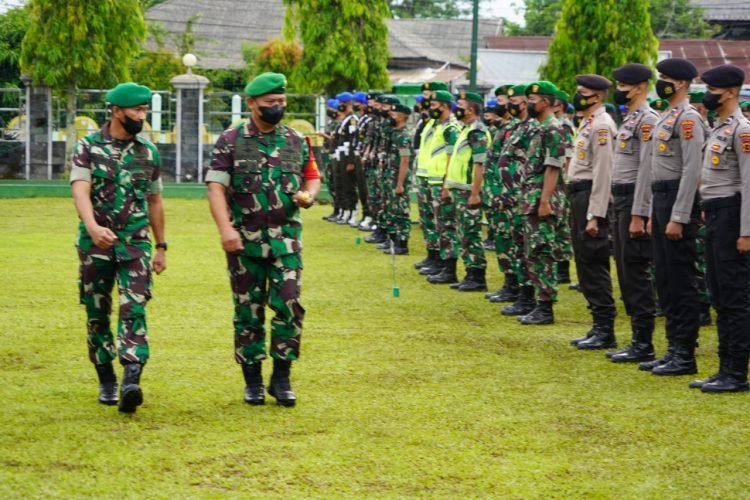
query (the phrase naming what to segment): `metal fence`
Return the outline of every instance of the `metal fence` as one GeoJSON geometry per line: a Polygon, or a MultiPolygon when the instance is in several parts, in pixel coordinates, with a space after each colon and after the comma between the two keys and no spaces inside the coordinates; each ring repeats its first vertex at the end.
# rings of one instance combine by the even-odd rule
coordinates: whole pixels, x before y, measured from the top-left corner
{"type": "Polygon", "coordinates": [[[24,113],[26,95],[23,89],[15,88],[0,88],[0,178],[14,178],[24,170],[25,146],[25,139],[27,135],[26,124],[24,113]]]}

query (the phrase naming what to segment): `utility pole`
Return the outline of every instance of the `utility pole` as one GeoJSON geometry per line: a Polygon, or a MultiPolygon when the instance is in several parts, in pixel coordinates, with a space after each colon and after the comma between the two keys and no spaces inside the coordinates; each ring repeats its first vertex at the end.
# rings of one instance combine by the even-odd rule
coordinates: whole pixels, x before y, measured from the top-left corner
{"type": "Polygon", "coordinates": [[[476,91],[477,67],[478,36],[479,0],[473,0],[472,36],[471,44],[470,65],[470,91],[476,91]]]}

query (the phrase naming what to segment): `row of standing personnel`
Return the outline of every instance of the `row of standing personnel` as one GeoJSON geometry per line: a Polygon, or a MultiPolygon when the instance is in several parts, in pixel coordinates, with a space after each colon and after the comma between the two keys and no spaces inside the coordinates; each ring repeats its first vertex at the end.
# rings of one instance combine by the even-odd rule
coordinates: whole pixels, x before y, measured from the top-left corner
{"type": "MultiPolygon", "coordinates": [[[[688,384],[705,392],[747,392],[747,368],[750,349],[750,302],[747,252],[750,242],[745,172],[750,158],[750,124],[739,109],[739,96],[745,73],[734,65],[721,65],[700,76],[707,88],[702,104],[717,115],[713,129],[689,102],[688,91],[698,72],[690,61],[674,58],[659,62],[656,91],[670,106],[659,115],[646,99],[653,71],[642,64],[627,64],[615,70],[614,101],[629,110],[618,128],[603,106],[613,82],[600,75],[578,75],[573,105],[581,122],[576,128],[563,115],[569,97],[549,82],[497,87],[495,108],[482,109],[483,98],[468,91],[453,97],[441,82],[426,83],[419,111],[426,112],[418,122],[413,141],[421,225],[428,257],[414,265],[433,283],[447,283],[459,291],[486,291],[486,262],[481,241],[482,216],[487,218],[506,286],[485,296],[493,302],[514,301],[500,311],[517,317],[522,324],[552,324],[558,269],[564,267],[573,250],[580,286],[592,316],[592,329],[570,343],[582,350],[616,348],[614,325],[616,311],[610,272],[610,238],[613,243],[621,296],[631,323],[632,340],[625,348],[605,353],[615,363],[633,362],[657,376],[697,374],[695,355],[701,311],[696,270],[698,229],[704,224],[708,290],[717,314],[720,368],[717,374],[688,384]],[[658,359],[653,346],[657,301],[665,317],[668,351],[658,359]],[[486,128],[480,119],[485,111],[501,118],[486,128]],[[460,282],[456,274],[456,259],[462,258],[467,274],[460,282]]],[[[408,253],[402,233],[391,231],[389,204],[378,205],[370,193],[368,211],[359,227],[377,230],[365,241],[380,242],[385,252],[408,253]]],[[[389,178],[387,165],[395,150],[388,147],[371,157],[367,133],[360,134],[363,174],[375,178],[389,178]]],[[[363,115],[395,98],[370,94],[363,115]]],[[[339,209],[330,219],[355,226],[350,207],[345,222],[339,209]]],[[[389,118],[370,120],[382,124],[380,137],[389,137],[389,118]]],[[[387,201],[390,184],[376,196],[387,201]]],[[[400,113],[384,112],[391,120],[400,113]]]]}

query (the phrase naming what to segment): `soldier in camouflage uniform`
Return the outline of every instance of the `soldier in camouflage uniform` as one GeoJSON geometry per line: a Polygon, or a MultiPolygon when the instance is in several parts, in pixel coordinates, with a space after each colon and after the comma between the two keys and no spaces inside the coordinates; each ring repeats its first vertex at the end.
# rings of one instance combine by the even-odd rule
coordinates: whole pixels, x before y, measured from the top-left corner
{"type": "Polygon", "coordinates": [[[226,255],[234,305],[235,360],[241,365],[246,384],[245,401],[253,406],[265,403],[261,364],[266,357],[265,332],[265,306],[269,306],[276,314],[271,322],[271,337],[270,350],[274,366],[268,392],[282,406],[294,406],[296,399],[289,380],[291,362],[298,359],[302,326],[305,311],[300,302],[302,259],[301,224],[299,207],[309,208],[319,191],[319,175],[307,139],[294,130],[280,123],[286,107],[286,78],[282,74],[264,73],[248,84],[245,90],[252,113],[250,119],[222,133],[213,150],[211,163],[206,176],[211,211],[220,233],[222,245],[226,255]]]}
{"type": "Polygon", "coordinates": [[[392,129],[388,154],[383,173],[383,190],[386,200],[386,228],[389,240],[378,246],[387,254],[408,255],[408,242],[410,235],[409,195],[411,186],[411,171],[414,155],[411,134],[406,126],[406,122],[411,112],[410,108],[402,104],[396,104],[390,114],[392,129]]]}
{"type": "Polygon", "coordinates": [[[514,204],[514,200],[508,197],[498,166],[498,162],[506,142],[519,122],[518,118],[510,114],[508,108],[508,92],[511,85],[500,85],[494,90],[498,101],[497,114],[501,117],[502,122],[492,139],[487,162],[483,184],[483,197],[485,213],[494,238],[494,247],[499,268],[505,276],[505,281],[503,287],[494,292],[486,294],[485,297],[492,302],[514,302],[518,297],[518,281],[508,252],[510,236],[510,230],[515,216],[509,208],[514,204]]]}
{"type": "Polygon", "coordinates": [[[435,130],[429,146],[427,166],[427,171],[433,217],[438,236],[439,254],[439,261],[420,269],[420,274],[428,276],[428,282],[435,284],[452,284],[457,282],[456,267],[459,250],[459,244],[456,228],[456,217],[455,206],[451,198],[443,198],[442,194],[444,181],[449,163],[455,147],[461,125],[452,114],[453,95],[443,90],[438,90],[432,94],[430,109],[431,116],[435,121],[435,130]]]}
{"type": "Polygon", "coordinates": [[[107,92],[107,100],[111,105],[112,118],[101,130],[84,138],[77,143],[72,160],[71,181],[75,205],[81,221],[76,242],[80,265],[80,303],[86,306],[89,357],[96,368],[100,383],[99,402],[110,406],[118,403],[117,380],[112,363],[117,354],[124,369],[124,376],[119,401],[119,411],[133,413],[143,400],[140,379],[142,369],[149,358],[145,307],[151,297],[152,269],[159,275],[166,267],[164,228],[164,213],[161,194],[160,159],[157,148],[150,142],[136,135],[141,131],[151,99],[149,88],[126,82],[107,92]],[[120,347],[116,350],[109,319],[112,307],[111,293],[116,280],[120,296],[117,339],[120,347]],[[149,234],[149,224],[157,241],[157,252],[151,265],[152,247],[149,234]]]}
{"type": "Polygon", "coordinates": [[[335,134],[339,124],[337,120],[339,102],[335,99],[327,99],[327,120],[324,132],[321,134],[324,138],[324,145],[322,158],[323,162],[322,176],[325,180],[332,200],[333,209],[333,213],[323,217],[323,220],[330,221],[337,218],[340,214],[340,210],[337,205],[336,200],[335,180],[334,171],[334,161],[333,157],[334,153],[336,140],[335,134]]]}
{"type": "Polygon", "coordinates": [[[366,243],[382,244],[388,240],[388,236],[385,227],[387,222],[385,213],[386,195],[383,189],[382,182],[382,176],[387,156],[392,128],[389,117],[389,113],[393,105],[399,102],[394,96],[382,95],[379,100],[381,109],[380,110],[381,118],[378,124],[376,137],[371,155],[374,159],[375,165],[375,170],[380,185],[378,190],[379,194],[377,201],[372,201],[379,209],[376,213],[373,209],[373,215],[377,228],[372,235],[365,238],[366,243]]]}
{"type": "Polygon", "coordinates": [[[370,217],[363,220],[358,227],[362,231],[373,231],[376,226],[377,214],[381,210],[380,205],[381,198],[379,184],[379,173],[377,169],[377,163],[374,158],[373,151],[377,137],[379,122],[381,120],[379,98],[381,94],[373,92],[367,94],[368,103],[366,111],[370,118],[360,132],[362,137],[362,159],[366,180],[368,196],[368,204],[370,212],[370,217]]]}
{"type": "Polygon", "coordinates": [[[553,305],[557,298],[555,262],[560,259],[560,247],[558,234],[564,222],[562,182],[561,171],[565,164],[566,148],[563,129],[552,111],[558,90],[554,84],[544,81],[529,84],[526,91],[528,99],[527,112],[538,124],[530,138],[527,163],[522,167],[520,197],[522,215],[524,219],[524,266],[537,293],[538,303],[533,311],[517,318],[523,324],[550,324],[554,322],[553,305]]]}
{"type": "Polygon", "coordinates": [[[498,169],[501,181],[501,209],[508,214],[507,223],[501,226],[499,235],[501,242],[498,252],[506,260],[503,267],[510,266],[519,285],[519,293],[513,304],[501,308],[501,314],[506,315],[523,316],[533,311],[535,307],[534,290],[524,263],[524,220],[520,210],[520,185],[523,166],[527,163],[530,141],[539,123],[529,118],[527,110],[526,85],[517,85],[508,89],[509,113],[520,120],[505,141],[498,160],[498,169]]]}
{"type": "MultiPolygon", "coordinates": [[[[563,192],[560,200],[562,205],[562,209],[563,213],[562,218],[563,222],[558,233],[558,238],[561,250],[562,260],[558,261],[556,267],[557,278],[558,284],[567,284],[571,283],[570,269],[570,264],[573,254],[570,224],[571,211],[569,198],[566,192],[563,192]]],[[[559,122],[563,130],[566,149],[565,164],[560,174],[564,185],[567,184],[567,169],[573,154],[573,139],[576,134],[574,123],[568,118],[566,111],[569,105],[570,97],[567,92],[559,90],[556,99],[554,110],[555,115],[559,122]]]]}
{"type": "Polygon", "coordinates": [[[460,254],[466,269],[466,276],[462,282],[451,284],[451,288],[464,292],[486,291],[486,260],[481,236],[482,206],[481,194],[484,165],[486,161],[489,133],[480,118],[484,102],[481,95],[473,92],[461,92],[458,99],[456,115],[464,124],[456,142],[454,153],[451,157],[446,175],[444,189],[441,195],[444,200],[452,198],[456,208],[457,232],[460,245],[460,254]]]}

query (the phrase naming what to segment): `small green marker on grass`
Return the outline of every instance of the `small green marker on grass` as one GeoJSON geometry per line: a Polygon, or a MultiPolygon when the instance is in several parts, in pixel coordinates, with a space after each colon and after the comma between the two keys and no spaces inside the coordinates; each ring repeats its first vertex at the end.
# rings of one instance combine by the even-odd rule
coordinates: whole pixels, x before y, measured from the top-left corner
{"type": "Polygon", "coordinates": [[[361,243],[361,237],[359,236],[358,235],[355,239],[355,243],[356,245],[360,245],[361,243]]]}

